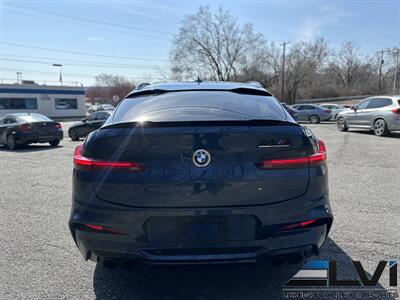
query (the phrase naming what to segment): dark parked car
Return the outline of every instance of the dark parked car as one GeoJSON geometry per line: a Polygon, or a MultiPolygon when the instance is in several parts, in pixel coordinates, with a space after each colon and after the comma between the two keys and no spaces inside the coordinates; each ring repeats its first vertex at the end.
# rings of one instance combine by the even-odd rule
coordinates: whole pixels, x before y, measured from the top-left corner
{"type": "Polygon", "coordinates": [[[282,105],[286,110],[292,117],[295,120],[297,120],[298,111],[296,109],[289,106],[283,103],[282,104],[282,105]]]}
{"type": "Polygon", "coordinates": [[[111,111],[111,112],[115,110],[115,107],[109,104],[101,104],[99,110],[102,111],[111,111]]]}
{"type": "Polygon", "coordinates": [[[24,145],[27,145],[33,143],[48,143],[52,146],[57,146],[63,138],[63,131],[60,123],[58,123],[43,115],[35,113],[15,113],[6,115],[0,117],[0,144],[4,144],[7,145],[9,149],[14,149],[24,145]]]}
{"type": "Polygon", "coordinates": [[[296,104],[291,107],[297,110],[297,120],[300,121],[308,121],[313,124],[317,124],[321,121],[327,121],[331,119],[332,115],[331,110],[322,108],[320,106],[312,104],[296,104]]]}
{"type": "Polygon", "coordinates": [[[194,82],[149,85],[128,95],[100,129],[88,135],[84,143],[76,148],[74,156],[73,185],[73,201],[69,224],[73,239],[86,260],[103,261],[105,266],[113,266],[120,260],[139,260],[150,264],[234,262],[253,261],[264,255],[287,257],[292,262],[306,255],[316,254],[328,235],[333,220],[328,197],[328,184],[325,146],[310,131],[296,123],[271,94],[264,89],[250,84],[230,83],[194,82]]]}
{"type": "Polygon", "coordinates": [[[346,131],[350,128],[364,129],[373,131],[375,135],[380,136],[388,135],[392,131],[400,131],[400,95],[396,96],[376,96],[365,99],[351,109],[339,113],[337,119],[337,126],[340,131],[346,131]]]}
{"type": "Polygon", "coordinates": [[[68,133],[69,137],[74,141],[78,140],[82,137],[86,136],[91,132],[101,127],[111,114],[111,112],[109,111],[99,111],[91,114],[86,118],[81,120],[80,122],[75,123],[69,128],[68,133]]]}

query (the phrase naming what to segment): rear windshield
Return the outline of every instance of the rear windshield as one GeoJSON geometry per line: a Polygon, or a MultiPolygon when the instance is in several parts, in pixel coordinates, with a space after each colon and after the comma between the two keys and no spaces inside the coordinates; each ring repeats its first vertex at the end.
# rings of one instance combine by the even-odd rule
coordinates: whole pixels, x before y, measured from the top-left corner
{"type": "Polygon", "coordinates": [[[151,121],[156,122],[175,121],[203,121],[226,120],[250,120],[254,119],[269,120],[286,120],[287,117],[281,105],[273,97],[267,96],[240,94],[227,91],[186,91],[182,92],[171,92],[159,95],[144,96],[133,98],[127,98],[121,103],[114,115],[113,122],[151,121]]]}
{"type": "Polygon", "coordinates": [[[17,116],[17,121],[22,123],[25,122],[47,122],[52,121],[52,120],[45,116],[40,114],[28,114],[30,115],[25,115],[17,116]]]}

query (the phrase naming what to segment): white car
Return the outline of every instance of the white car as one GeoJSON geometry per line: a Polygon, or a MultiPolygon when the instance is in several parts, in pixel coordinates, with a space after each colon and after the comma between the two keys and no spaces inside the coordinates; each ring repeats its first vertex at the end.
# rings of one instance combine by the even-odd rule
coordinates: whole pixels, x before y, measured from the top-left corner
{"type": "Polygon", "coordinates": [[[323,103],[325,104],[320,104],[319,106],[325,109],[327,109],[331,110],[332,115],[332,119],[336,120],[339,113],[343,111],[350,110],[350,109],[345,107],[345,106],[339,104],[323,103]]]}

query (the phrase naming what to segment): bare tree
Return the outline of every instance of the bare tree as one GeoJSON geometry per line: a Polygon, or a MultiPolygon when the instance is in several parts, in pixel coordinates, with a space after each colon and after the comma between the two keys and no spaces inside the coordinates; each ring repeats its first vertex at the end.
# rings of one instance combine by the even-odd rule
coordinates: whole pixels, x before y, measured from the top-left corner
{"type": "Polygon", "coordinates": [[[119,102],[122,99],[134,88],[134,84],[122,76],[117,76],[110,74],[101,74],[95,77],[95,86],[87,88],[86,93],[86,97],[92,102],[96,101],[99,102],[112,102],[116,96],[119,102]]]}
{"type": "Polygon", "coordinates": [[[296,98],[297,98],[300,87],[310,86],[312,82],[318,77],[318,73],[322,67],[324,60],[327,56],[328,50],[326,42],[322,39],[316,39],[315,41],[309,42],[300,42],[293,45],[289,50],[286,61],[287,61],[286,90],[285,100],[289,103],[293,103],[296,98]]]}
{"type": "Polygon", "coordinates": [[[224,81],[227,80],[234,80],[238,74],[238,70],[240,66],[255,49],[259,49],[264,43],[262,35],[254,33],[252,25],[250,24],[239,25],[236,19],[232,17],[229,11],[220,8],[216,14],[212,14],[208,6],[200,7],[198,13],[191,15],[187,15],[184,19],[178,34],[175,38],[174,45],[170,55],[173,75],[178,80],[193,78],[200,76],[207,79],[224,81]]]}
{"type": "Polygon", "coordinates": [[[240,69],[239,75],[236,76],[236,80],[243,81],[257,81],[261,83],[264,87],[269,87],[270,91],[276,92],[276,86],[279,80],[279,76],[281,68],[281,59],[280,61],[281,53],[280,48],[273,43],[266,43],[266,45],[258,49],[254,49],[252,55],[247,57],[244,61],[240,69]]]}
{"type": "Polygon", "coordinates": [[[338,81],[345,89],[349,89],[360,79],[359,74],[361,67],[361,59],[358,47],[352,42],[349,41],[342,44],[340,51],[335,55],[332,64],[331,62],[331,67],[338,81]]]}

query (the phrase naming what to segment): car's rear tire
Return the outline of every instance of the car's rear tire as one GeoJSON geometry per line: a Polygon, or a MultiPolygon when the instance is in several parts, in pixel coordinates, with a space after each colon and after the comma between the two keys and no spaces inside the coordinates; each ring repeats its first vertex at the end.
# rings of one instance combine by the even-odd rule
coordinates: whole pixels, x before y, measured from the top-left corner
{"type": "Polygon", "coordinates": [[[346,121],[343,117],[339,117],[337,120],[337,126],[340,132],[341,131],[348,131],[348,127],[346,121]]]}
{"type": "Polygon", "coordinates": [[[69,132],[69,137],[70,137],[72,141],[78,141],[79,139],[79,137],[75,129],[70,129],[69,132]]]}
{"type": "Polygon", "coordinates": [[[373,131],[375,135],[380,136],[387,136],[390,132],[388,129],[387,125],[384,119],[378,119],[374,121],[373,127],[373,131]]]}
{"type": "Polygon", "coordinates": [[[16,144],[15,137],[11,134],[10,133],[7,137],[7,147],[11,150],[17,149],[18,147],[17,142],[16,144]]]}
{"type": "Polygon", "coordinates": [[[310,123],[312,124],[316,124],[320,123],[320,119],[318,115],[311,115],[309,118],[310,123]]]}
{"type": "Polygon", "coordinates": [[[61,140],[53,140],[55,141],[51,141],[49,142],[50,146],[55,147],[59,145],[60,141],[61,140]]]}

